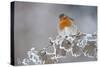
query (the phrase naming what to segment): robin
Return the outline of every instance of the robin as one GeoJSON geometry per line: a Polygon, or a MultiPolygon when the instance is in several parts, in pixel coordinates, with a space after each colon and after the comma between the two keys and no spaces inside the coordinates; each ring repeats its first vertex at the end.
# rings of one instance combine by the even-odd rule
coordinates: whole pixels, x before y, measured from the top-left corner
{"type": "Polygon", "coordinates": [[[78,30],[75,24],[74,25],[74,20],[73,19],[69,17],[64,14],[60,14],[59,19],[59,30],[61,35],[75,35],[76,34],[78,30]]]}
{"type": "Polygon", "coordinates": [[[60,21],[59,24],[60,30],[64,30],[65,27],[69,27],[72,26],[73,22],[72,23],[72,18],[68,18],[70,17],[63,15],[65,14],[61,14],[59,17],[60,21]]]}

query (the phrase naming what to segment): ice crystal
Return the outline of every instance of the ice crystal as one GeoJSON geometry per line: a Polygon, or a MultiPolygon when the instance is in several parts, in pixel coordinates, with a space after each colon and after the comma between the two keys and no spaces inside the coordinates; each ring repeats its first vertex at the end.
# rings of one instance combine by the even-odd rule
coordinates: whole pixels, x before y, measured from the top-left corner
{"type": "Polygon", "coordinates": [[[83,55],[91,58],[95,58],[96,56],[97,51],[97,47],[96,38],[97,38],[96,34],[97,33],[93,34],[79,33],[79,32],[75,35],[64,35],[58,34],[55,40],[52,39],[52,37],[49,37],[49,43],[51,44],[41,50],[37,51],[35,48],[31,48],[27,53],[27,57],[25,57],[22,61],[18,61],[18,63],[21,62],[19,63],[24,65],[37,64],[48,64],[57,63],[59,62],[58,58],[61,58],[66,57],[67,52],[70,52],[74,58],[75,57],[81,56],[82,53],[83,55]],[[52,52],[48,51],[50,50],[54,50],[52,52]]]}

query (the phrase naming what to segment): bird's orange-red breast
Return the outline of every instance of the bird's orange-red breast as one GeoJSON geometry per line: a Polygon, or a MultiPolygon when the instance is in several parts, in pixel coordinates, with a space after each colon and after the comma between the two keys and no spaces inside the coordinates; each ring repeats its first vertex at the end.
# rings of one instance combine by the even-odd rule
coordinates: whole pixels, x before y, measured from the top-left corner
{"type": "Polygon", "coordinates": [[[60,19],[59,26],[60,30],[64,30],[65,27],[70,27],[72,25],[72,21],[69,17],[65,16],[64,16],[60,17],[60,19]]]}

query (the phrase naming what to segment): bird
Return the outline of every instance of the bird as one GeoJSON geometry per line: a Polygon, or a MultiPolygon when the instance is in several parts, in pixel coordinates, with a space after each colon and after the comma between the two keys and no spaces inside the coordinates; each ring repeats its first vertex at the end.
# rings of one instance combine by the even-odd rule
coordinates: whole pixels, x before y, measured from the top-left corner
{"type": "Polygon", "coordinates": [[[66,27],[70,27],[72,25],[72,21],[69,17],[64,15],[65,14],[61,14],[59,17],[60,20],[59,25],[60,29],[62,30],[66,27]]]}
{"type": "Polygon", "coordinates": [[[63,13],[59,15],[59,19],[58,28],[58,33],[62,36],[66,36],[73,35],[77,34],[79,30],[78,31],[77,27],[74,22],[74,18],[73,20],[72,18],[68,16],[63,13]]]}

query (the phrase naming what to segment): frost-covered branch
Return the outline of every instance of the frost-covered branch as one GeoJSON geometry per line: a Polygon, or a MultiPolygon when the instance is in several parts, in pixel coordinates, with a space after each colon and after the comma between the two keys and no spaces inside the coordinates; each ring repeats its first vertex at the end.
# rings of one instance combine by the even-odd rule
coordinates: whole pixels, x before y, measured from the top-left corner
{"type": "Polygon", "coordinates": [[[24,65],[37,64],[47,64],[56,63],[59,61],[56,59],[66,57],[67,52],[71,52],[71,53],[73,57],[77,57],[81,55],[82,54],[84,54],[84,56],[87,56],[91,58],[95,58],[96,57],[97,49],[97,42],[96,44],[97,39],[96,41],[97,35],[95,34],[87,34],[83,33],[85,34],[79,34],[75,35],[65,36],[58,35],[54,41],[50,36],[49,39],[50,45],[49,45],[41,50],[37,51],[36,52],[35,48],[29,49],[31,50],[27,52],[27,58],[25,58],[21,61],[20,62],[22,63],[19,63],[24,65]],[[47,52],[47,49],[49,49],[49,47],[52,47],[54,51],[51,53],[47,52]]]}

